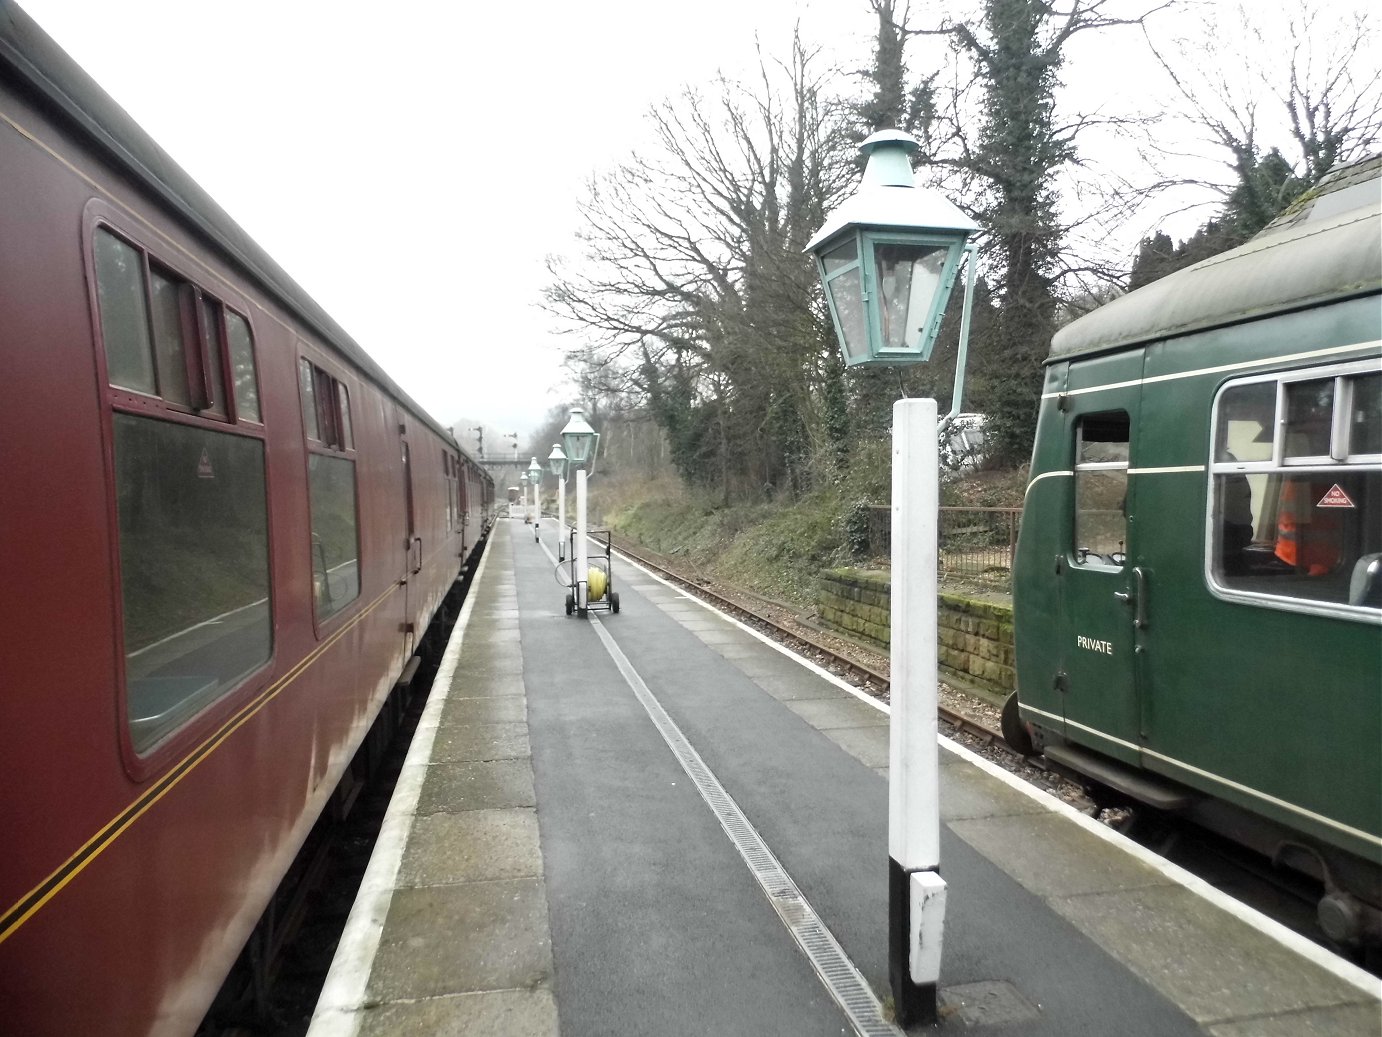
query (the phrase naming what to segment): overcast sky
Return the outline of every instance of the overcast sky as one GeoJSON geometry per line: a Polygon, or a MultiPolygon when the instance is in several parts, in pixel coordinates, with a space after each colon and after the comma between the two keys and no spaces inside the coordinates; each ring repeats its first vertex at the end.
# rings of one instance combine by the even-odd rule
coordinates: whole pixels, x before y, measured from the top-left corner
{"type": "MultiPolygon", "coordinates": [[[[786,54],[796,19],[806,39],[825,43],[843,67],[866,63],[872,26],[866,0],[702,0],[680,5],[636,0],[531,0],[523,5],[443,0],[235,0],[19,0],[21,5],[153,138],[433,416],[448,423],[462,417],[526,435],[566,393],[560,353],[578,343],[539,308],[547,254],[576,255],[577,203],[591,174],[610,167],[647,139],[642,113],[686,83],[706,84],[720,68],[734,73],[752,63],[755,32],[769,54],[786,54]]],[[[1092,93],[1160,91],[1135,31],[1092,48],[1076,74],[1092,93]]]]}

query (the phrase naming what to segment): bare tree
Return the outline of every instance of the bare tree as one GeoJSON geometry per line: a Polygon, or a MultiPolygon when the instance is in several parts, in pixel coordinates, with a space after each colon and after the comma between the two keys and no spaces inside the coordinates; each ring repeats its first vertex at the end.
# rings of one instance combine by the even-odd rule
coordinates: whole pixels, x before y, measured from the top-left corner
{"type": "Polygon", "coordinates": [[[650,111],[653,146],[592,183],[584,208],[583,255],[575,262],[551,260],[548,308],[580,331],[613,385],[641,392],[668,435],[674,459],[688,479],[718,483],[727,496],[732,482],[749,486],[799,485],[823,436],[820,409],[830,355],[812,267],[800,250],[847,184],[849,169],[840,159],[846,121],[828,96],[817,57],[797,37],[788,61],[760,60],[759,81],[750,88],[721,79],[712,98],[692,89],[650,111]]]}
{"type": "Polygon", "coordinates": [[[1163,44],[1148,38],[1181,104],[1180,118],[1191,126],[1190,139],[1178,146],[1162,143],[1162,161],[1177,162],[1203,153],[1206,145],[1221,156],[1219,176],[1188,177],[1185,182],[1224,207],[1240,241],[1257,231],[1298,194],[1312,186],[1333,167],[1376,151],[1382,135],[1382,76],[1379,72],[1377,16],[1365,9],[1345,10],[1313,0],[1297,0],[1283,11],[1271,5],[1237,5],[1225,14],[1208,9],[1190,30],[1163,44]]]}

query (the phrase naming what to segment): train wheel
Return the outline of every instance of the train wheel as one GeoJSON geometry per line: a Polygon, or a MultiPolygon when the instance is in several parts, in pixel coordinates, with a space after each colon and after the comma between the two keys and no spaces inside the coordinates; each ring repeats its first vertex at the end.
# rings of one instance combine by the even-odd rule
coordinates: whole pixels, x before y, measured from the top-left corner
{"type": "Polygon", "coordinates": [[[574,608],[574,596],[568,593],[565,599],[565,614],[568,616],[572,615],[574,608]]]}
{"type": "Polygon", "coordinates": [[[620,605],[618,593],[611,591],[609,595],[612,614],[618,614],[620,610],[620,605]]]}
{"type": "Polygon", "coordinates": [[[1004,739],[1011,748],[1025,756],[1032,755],[1035,750],[1028,732],[1020,718],[1018,694],[1013,691],[1005,701],[1002,709],[1000,727],[1004,739]]]}

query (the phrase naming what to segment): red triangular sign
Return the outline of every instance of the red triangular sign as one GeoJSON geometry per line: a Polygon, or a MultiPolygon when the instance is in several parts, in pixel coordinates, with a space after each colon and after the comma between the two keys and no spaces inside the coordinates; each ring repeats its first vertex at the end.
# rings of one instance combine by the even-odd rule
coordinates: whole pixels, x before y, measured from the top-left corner
{"type": "Polygon", "coordinates": [[[197,472],[199,478],[209,479],[214,478],[214,474],[208,451],[204,447],[199,462],[197,472]]]}
{"type": "Polygon", "coordinates": [[[1345,508],[1352,509],[1357,506],[1339,484],[1334,484],[1316,505],[1321,508],[1345,508]]]}

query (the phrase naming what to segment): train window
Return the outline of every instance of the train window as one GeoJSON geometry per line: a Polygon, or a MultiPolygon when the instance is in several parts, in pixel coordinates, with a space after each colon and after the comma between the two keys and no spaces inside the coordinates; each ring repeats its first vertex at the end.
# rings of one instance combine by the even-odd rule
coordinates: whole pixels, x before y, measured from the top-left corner
{"type": "Polygon", "coordinates": [[[113,419],[128,721],[134,749],[142,754],[210,702],[225,694],[268,660],[272,651],[264,445],[262,440],[138,415],[116,413],[113,419]]]}
{"type": "Polygon", "coordinates": [[[225,335],[223,323],[223,310],[220,303],[208,296],[201,295],[201,312],[202,354],[205,360],[209,393],[209,401],[203,412],[224,418],[228,412],[225,388],[224,368],[225,352],[225,335]]]}
{"type": "Polygon", "coordinates": [[[352,427],[350,418],[348,389],[338,381],[336,384],[340,437],[339,447],[348,450],[354,448],[352,427]]]}
{"type": "Polygon", "coordinates": [[[1212,583],[1221,590],[1315,610],[1323,605],[1370,609],[1382,608],[1382,377],[1372,363],[1334,368],[1324,377],[1265,377],[1224,387],[1216,401],[1214,417],[1216,443],[1207,566],[1212,583]],[[1274,448],[1264,455],[1258,447],[1264,439],[1274,448]]]}
{"type": "Polygon", "coordinates": [[[309,457],[309,485],[311,520],[311,539],[314,607],[319,621],[332,615],[358,597],[360,588],[355,462],[347,458],[313,453],[309,457]]]}
{"type": "Polygon", "coordinates": [[[1218,417],[1218,434],[1215,458],[1217,462],[1271,461],[1273,455],[1277,386],[1273,380],[1238,386],[1223,395],[1220,402],[1218,417]]]}
{"type": "Polygon", "coordinates": [[[1382,459],[1382,371],[1351,378],[1350,416],[1346,457],[1350,460],[1368,458],[1382,459]]]}
{"type": "Polygon", "coordinates": [[[350,416],[348,389],[335,378],[305,358],[299,358],[300,385],[306,432],[309,439],[333,450],[353,450],[353,428],[350,416]]]}
{"type": "Polygon", "coordinates": [[[1284,384],[1286,425],[1284,439],[1284,456],[1289,459],[1330,457],[1333,426],[1335,380],[1331,378],[1284,384]]]}
{"type": "Polygon", "coordinates": [[[224,310],[237,416],[257,422],[261,421],[253,347],[248,324],[244,318],[230,310],[224,310]]]}
{"type": "Polygon", "coordinates": [[[1123,565],[1126,557],[1127,527],[1126,503],[1128,480],[1130,421],[1127,412],[1117,411],[1086,415],[1080,418],[1076,433],[1074,559],[1077,565],[1123,565]]]}
{"type": "Polygon", "coordinates": [[[192,338],[186,332],[194,319],[185,304],[190,304],[190,296],[185,296],[179,282],[155,269],[150,270],[150,295],[152,306],[152,323],[159,395],[165,400],[185,408],[191,408],[185,338],[192,338]]]}
{"type": "Polygon", "coordinates": [[[114,386],[152,395],[156,393],[142,255],[138,250],[104,229],[97,229],[93,248],[102,335],[105,348],[109,380],[114,386]]]}
{"type": "Polygon", "coordinates": [[[256,422],[260,420],[251,340],[247,323],[212,296],[101,226],[94,233],[93,250],[100,324],[111,386],[161,398],[172,409],[227,421],[233,412],[227,394],[227,372],[233,377],[237,393],[244,388],[246,398],[239,414],[256,422]]]}
{"type": "Polygon", "coordinates": [[[313,367],[307,359],[299,358],[299,375],[302,404],[306,434],[309,439],[319,441],[321,437],[318,418],[318,410],[315,393],[313,367]]]}
{"type": "Polygon", "coordinates": [[[311,449],[308,457],[313,597],[315,614],[319,622],[335,614],[358,597],[361,589],[359,566],[358,511],[355,464],[352,458],[324,451],[346,451],[354,448],[347,386],[306,358],[299,358],[299,378],[305,427],[311,449]]]}

